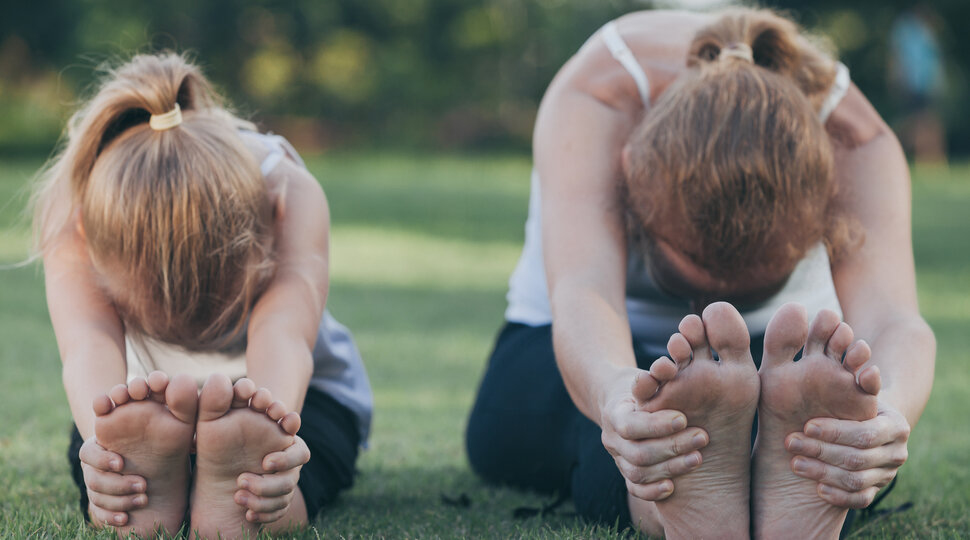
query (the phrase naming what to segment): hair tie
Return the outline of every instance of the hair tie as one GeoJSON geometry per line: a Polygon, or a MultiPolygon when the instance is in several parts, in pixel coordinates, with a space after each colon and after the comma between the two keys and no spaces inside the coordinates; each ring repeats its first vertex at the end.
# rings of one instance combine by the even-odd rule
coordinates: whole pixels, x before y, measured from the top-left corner
{"type": "Polygon", "coordinates": [[[164,131],[176,127],[182,123],[182,116],[179,104],[177,102],[173,109],[166,113],[158,115],[153,114],[151,115],[149,124],[152,129],[158,131],[164,131]]]}
{"type": "Polygon", "coordinates": [[[719,56],[722,58],[732,57],[744,60],[750,63],[754,63],[752,48],[748,44],[735,42],[721,49],[719,56]]]}

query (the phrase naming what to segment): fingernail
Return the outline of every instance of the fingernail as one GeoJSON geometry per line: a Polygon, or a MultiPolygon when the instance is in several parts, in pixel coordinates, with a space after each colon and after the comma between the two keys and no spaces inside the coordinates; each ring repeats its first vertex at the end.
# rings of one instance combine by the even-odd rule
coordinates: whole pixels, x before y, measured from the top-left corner
{"type": "Polygon", "coordinates": [[[123,524],[125,521],[125,516],[121,514],[119,514],[114,516],[114,522],[118,524],[123,524]]]}
{"type": "Polygon", "coordinates": [[[112,469],[116,470],[120,470],[122,466],[121,461],[117,459],[113,459],[109,461],[109,467],[112,469]]]}
{"type": "Polygon", "coordinates": [[[821,492],[822,492],[827,495],[831,495],[835,492],[834,491],[831,487],[825,484],[820,484],[819,488],[821,492]]]}
{"type": "Polygon", "coordinates": [[[240,481],[240,488],[248,490],[250,486],[250,483],[245,479],[244,479],[240,481]]]}
{"type": "Polygon", "coordinates": [[[661,486],[660,491],[661,495],[665,497],[670,495],[673,491],[673,487],[672,483],[668,482],[666,482],[661,486]]]}
{"type": "Polygon", "coordinates": [[[797,473],[803,473],[807,472],[807,464],[805,460],[800,458],[795,458],[793,461],[793,470],[797,473]]]}
{"type": "Polygon", "coordinates": [[[801,441],[797,438],[792,438],[789,442],[788,449],[792,452],[799,452],[803,450],[803,445],[801,441]]]}
{"type": "Polygon", "coordinates": [[[239,495],[238,498],[238,503],[241,505],[247,505],[249,501],[249,500],[248,496],[244,495],[239,495]]]}
{"type": "Polygon", "coordinates": [[[673,429],[678,431],[684,429],[687,424],[686,418],[683,416],[678,416],[672,420],[671,424],[673,429]]]}
{"type": "Polygon", "coordinates": [[[138,495],[133,498],[133,503],[137,506],[141,506],[147,503],[147,497],[143,495],[138,495]]]}
{"type": "Polygon", "coordinates": [[[692,444],[697,447],[701,447],[706,445],[707,441],[706,436],[702,433],[697,433],[692,439],[692,444]]]}
{"type": "Polygon", "coordinates": [[[131,489],[136,492],[140,492],[144,491],[144,485],[139,482],[135,482],[131,484],[131,489]]]}
{"type": "Polygon", "coordinates": [[[821,436],[821,429],[818,425],[809,423],[806,428],[805,433],[810,437],[815,438],[821,436]]]}
{"type": "Polygon", "coordinates": [[[691,454],[685,457],[685,461],[686,465],[690,468],[697,467],[700,463],[700,456],[696,454],[691,454]]]}

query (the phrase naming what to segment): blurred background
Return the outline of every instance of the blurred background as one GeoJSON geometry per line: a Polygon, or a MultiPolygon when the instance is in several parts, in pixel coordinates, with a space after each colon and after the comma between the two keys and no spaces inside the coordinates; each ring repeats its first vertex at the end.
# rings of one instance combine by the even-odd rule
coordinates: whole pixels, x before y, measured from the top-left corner
{"type": "MultiPolygon", "coordinates": [[[[242,114],[290,138],[301,150],[313,152],[335,147],[464,150],[471,149],[528,150],[535,112],[541,95],[558,68],[601,24],[627,11],[657,7],[712,8],[718,1],[550,0],[228,0],[144,2],[121,0],[5,0],[0,28],[0,155],[49,154],[67,117],[96,77],[96,66],[137,52],[168,48],[191,53],[242,114]]],[[[793,0],[767,0],[763,5],[790,10],[803,25],[829,38],[857,84],[901,136],[911,156],[931,161],[970,153],[970,91],[967,68],[970,63],[970,34],[959,29],[970,17],[970,2],[955,0],[915,3],[910,0],[818,0],[810,3],[793,0]]]]}

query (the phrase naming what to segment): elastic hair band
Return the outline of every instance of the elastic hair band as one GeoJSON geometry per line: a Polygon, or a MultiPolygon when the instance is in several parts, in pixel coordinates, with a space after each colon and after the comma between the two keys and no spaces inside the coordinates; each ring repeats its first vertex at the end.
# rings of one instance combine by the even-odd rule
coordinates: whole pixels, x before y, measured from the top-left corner
{"type": "Polygon", "coordinates": [[[720,54],[721,58],[730,57],[738,58],[748,62],[753,63],[753,53],[752,49],[748,44],[735,42],[721,49],[720,54]]]}
{"type": "Polygon", "coordinates": [[[182,123],[182,116],[179,104],[175,103],[174,109],[166,113],[158,115],[151,115],[149,124],[152,129],[158,131],[164,131],[176,127],[182,123]]]}

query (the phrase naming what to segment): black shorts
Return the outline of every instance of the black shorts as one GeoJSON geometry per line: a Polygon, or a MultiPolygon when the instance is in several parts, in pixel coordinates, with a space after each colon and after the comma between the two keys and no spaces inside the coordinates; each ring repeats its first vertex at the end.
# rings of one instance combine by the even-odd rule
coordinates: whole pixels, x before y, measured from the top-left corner
{"type": "MultiPolygon", "coordinates": [[[[569,396],[555,361],[551,325],[534,327],[516,323],[507,323],[498,336],[469,419],[466,437],[466,446],[471,467],[485,481],[532,491],[570,496],[579,515],[589,521],[610,526],[616,524],[622,529],[632,525],[624,479],[601,441],[601,429],[578,410],[569,396]]],[[[657,356],[655,345],[633,344],[639,368],[648,369],[657,356]]],[[[751,353],[756,363],[760,365],[763,348],[763,337],[752,337],[751,353]]],[[[851,511],[843,530],[847,530],[855,515],[851,511]]]]}
{"type": "MultiPolygon", "coordinates": [[[[309,519],[311,523],[321,510],[335,499],[339,492],[350,487],[353,482],[360,438],[356,417],[350,410],[319,389],[308,388],[301,414],[301,427],[297,434],[306,442],[311,454],[310,460],[302,467],[298,484],[304,498],[309,519]]],[[[73,478],[80,491],[80,508],[88,520],[88,498],[79,456],[79,451],[83,441],[75,425],[72,431],[70,444],[67,455],[71,468],[73,478]]]]}

